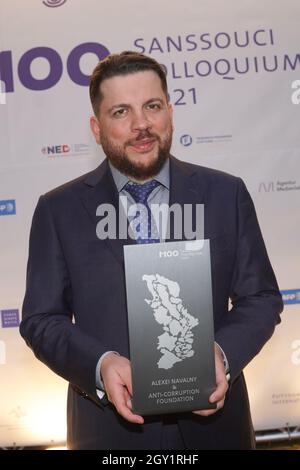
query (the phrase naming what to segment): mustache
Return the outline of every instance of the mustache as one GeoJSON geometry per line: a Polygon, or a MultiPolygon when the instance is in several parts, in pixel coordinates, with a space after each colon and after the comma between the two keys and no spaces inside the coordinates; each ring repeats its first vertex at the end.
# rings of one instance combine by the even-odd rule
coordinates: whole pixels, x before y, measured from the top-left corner
{"type": "Polygon", "coordinates": [[[138,142],[145,139],[155,139],[159,141],[160,141],[160,137],[146,129],[141,131],[140,131],[136,138],[135,139],[131,139],[126,142],[126,145],[133,145],[138,142]]]}

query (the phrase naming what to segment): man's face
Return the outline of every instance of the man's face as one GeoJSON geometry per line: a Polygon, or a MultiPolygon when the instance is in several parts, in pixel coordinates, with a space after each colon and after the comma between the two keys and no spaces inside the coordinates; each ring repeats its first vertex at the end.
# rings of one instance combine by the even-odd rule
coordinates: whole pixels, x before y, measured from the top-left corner
{"type": "Polygon", "coordinates": [[[154,71],[144,71],[121,76],[117,76],[104,80],[101,85],[102,98],[97,119],[94,115],[91,119],[91,128],[98,144],[101,144],[105,153],[114,166],[129,177],[140,181],[148,179],[156,175],[160,170],[169,154],[172,141],[172,109],[164,94],[159,76],[154,71]]]}

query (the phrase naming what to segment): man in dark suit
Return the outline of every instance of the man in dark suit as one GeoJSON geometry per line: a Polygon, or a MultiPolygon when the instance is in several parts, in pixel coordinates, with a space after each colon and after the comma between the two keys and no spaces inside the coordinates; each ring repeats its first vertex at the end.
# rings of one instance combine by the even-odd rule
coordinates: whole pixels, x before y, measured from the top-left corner
{"type": "Polygon", "coordinates": [[[242,370],[271,336],[282,309],[282,302],[260,231],[252,201],[241,179],[221,172],[181,162],[170,155],[172,136],[172,109],[168,99],[166,79],[163,69],[153,59],[137,53],[126,52],[110,56],[98,64],[91,78],[90,93],[94,114],[91,120],[91,128],[98,144],[102,145],[107,158],[97,169],[42,196],[39,201],[33,218],[21,333],[38,358],[70,383],[68,397],[68,446],[72,449],[249,449],[255,447],[247,394],[242,370]],[[140,184],[137,191],[143,191],[149,182],[153,185],[147,203],[204,204],[204,236],[211,241],[212,280],[215,338],[216,388],[209,400],[217,405],[215,409],[142,418],[132,412],[130,399],[132,395],[124,273],[123,244],[141,242],[137,232],[134,239],[100,238],[97,226],[104,203],[116,208],[117,221],[122,210],[121,196],[126,196],[130,204],[134,204],[129,186],[140,184]],[[232,306],[228,309],[229,298],[232,306]]]}

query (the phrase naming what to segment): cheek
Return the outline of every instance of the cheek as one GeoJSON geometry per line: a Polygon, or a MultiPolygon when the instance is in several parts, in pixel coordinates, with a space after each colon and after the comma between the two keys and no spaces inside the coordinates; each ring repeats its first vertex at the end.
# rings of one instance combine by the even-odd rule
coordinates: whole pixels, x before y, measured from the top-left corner
{"type": "Polygon", "coordinates": [[[156,123],[156,127],[157,129],[162,131],[163,132],[170,131],[168,130],[172,129],[172,122],[170,118],[165,118],[160,120],[156,123]]]}
{"type": "Polygon", "coordinates": [[[122,142],[127,140],[128,138],[128,132],[124,125],[120,126],[121,125],[110,125],[112,126],[108,126],[106,136],[110,139],[117,142],[122,142]]]}

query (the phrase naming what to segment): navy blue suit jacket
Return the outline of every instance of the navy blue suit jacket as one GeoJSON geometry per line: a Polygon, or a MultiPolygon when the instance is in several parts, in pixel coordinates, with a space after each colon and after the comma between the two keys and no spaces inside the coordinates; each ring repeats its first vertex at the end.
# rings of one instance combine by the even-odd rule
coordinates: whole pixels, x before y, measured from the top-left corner
{"type": "MultiPolygon", "coordinates": [[[[58,374],[70,382],[68,397],[68,446],[75,449],[159,449],[161,424],[168,416],[146,417],[144,426],[132,424],[121,418],[110,404],[104,405],[97,397],[95,383],[95,368],[100,356],[106,351],[114,350],[129,358],[128,332],[125,291],[123,248],[124,240],[99,240],[96,235],[96,209],[102,203],[110,203],[118,208],[118,195],[108,164],[105,160],[97,169],[42,196],[39,201],[32,221],[26,292],[23,308],[23,318],[20,329],[22,335],[37,357],[58,374]]],[[[242,180],[222,172],[182,162],[171,156],[170,167],[170,204],[205,203],[205,237],[211,240],[212,279],[215,338],[226,353],[230,365],[232,382],[223,410],[206,419],[187,412],[176,416],[186,447],[193,449],[230,449],[251,448],[253,438],[248,400],[242,370],[271,336],[282,309],[282,302],[261,234],[252,201],[242,180]],[[229,297],[233,307],[228,311],[229,297]]]]}

